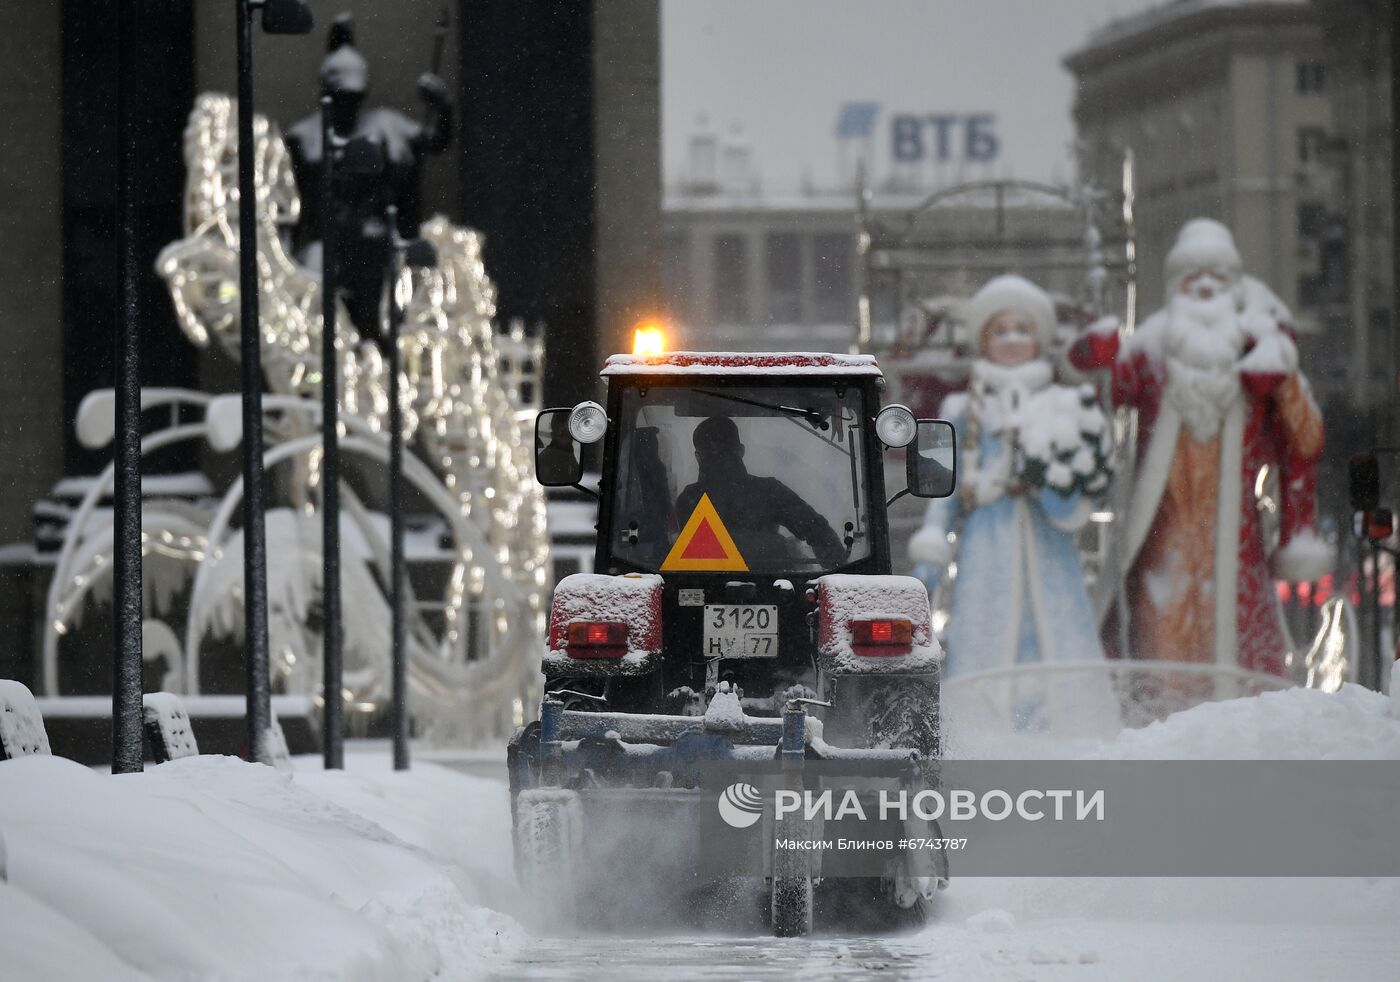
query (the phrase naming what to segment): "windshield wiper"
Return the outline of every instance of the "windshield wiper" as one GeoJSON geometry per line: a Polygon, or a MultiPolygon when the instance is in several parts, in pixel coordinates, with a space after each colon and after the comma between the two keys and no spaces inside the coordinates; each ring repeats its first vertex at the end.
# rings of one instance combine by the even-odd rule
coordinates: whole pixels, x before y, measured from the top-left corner
{"type": "Polygon", "coordinates": [[[725,400],[806,419],[815,427],[820,424],[823,414],[815,410],[767,403],[724,393],[707,390],[695,389],[696,393],[714,398],[725,400]]]}

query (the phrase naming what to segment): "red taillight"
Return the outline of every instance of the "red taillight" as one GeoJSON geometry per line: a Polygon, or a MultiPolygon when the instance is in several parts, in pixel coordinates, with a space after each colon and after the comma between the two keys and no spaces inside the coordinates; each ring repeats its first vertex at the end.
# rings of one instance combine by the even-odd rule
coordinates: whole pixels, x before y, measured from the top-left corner
{"type": "Polygon", "coordinates": [[[621,622],[576,621],[569,624],[567,630],[567,647],[569,656],[580,658],[622,658],[627,651],[627,625],[621,622]]]}
{"type": "Polygon", "coordinates": [[[852,621],[852,644],[857,654],[872,656],[896,655],[904,653],[912,644],[912,622],[905,618],[878,618],[852,621]]]}

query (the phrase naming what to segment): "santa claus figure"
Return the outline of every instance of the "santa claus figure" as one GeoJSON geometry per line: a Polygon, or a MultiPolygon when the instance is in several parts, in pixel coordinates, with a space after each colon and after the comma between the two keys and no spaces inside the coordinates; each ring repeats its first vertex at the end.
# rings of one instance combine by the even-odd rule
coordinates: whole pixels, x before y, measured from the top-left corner
{"type": "MultiPolygon", "coordinates": [[[[1199,218],[1184,225],[1166,261],[1167,304],[1121,343],[1116,323],[1097,324],[1071,348],[1070,359],[1079,369],[1111,368],[1113,402],[1138,409],[1138,449],[1124,524],[1130,657],[1218,664],[1283,675],[1288,648],[1273,580],[1314,580],[1329,569],[1332,555],[1314,531],[1316,465],[1324,443],[1321,417],[1301,373],[1288,310],[1263,284],[1246,276],[1230,231],[1218,222],[1199,218]],[[1269,557],[1254,496],[1257,478],[1266,466],[1278,476],[1281,533],[1278,550],[1269,557]]],[[[1111,652],[1119,634],[1114,611],[1105,632],[1111,652]]]]}
{"type": "Polygon", "coordinates": [[[1109,482],[1112,457],[1108,422],[1096,403],[1093,388],[1056,385],[1048,354],[1055,323],[1054,305],[1044,292],[1022,277],[1010,275],[993,278],[972,298],[964,317],[978,338],[980,358],[974,362],[968,391],[947,396],[940,411],[957,429],[959,496],[933,500],[909,547],[916,574],[936,593],[957,566],[947,601],[945,678],[1048,663],[1084,665],[1085,671],[1027,675],[1006,691],[1006,711],[1018,726],[1053,726],[1057,731],[1086,733],[1117,727],[1118,710],[1105,673],[1094,669],[1104,658],[1073,535],[1083,526],[1109,482]]]}

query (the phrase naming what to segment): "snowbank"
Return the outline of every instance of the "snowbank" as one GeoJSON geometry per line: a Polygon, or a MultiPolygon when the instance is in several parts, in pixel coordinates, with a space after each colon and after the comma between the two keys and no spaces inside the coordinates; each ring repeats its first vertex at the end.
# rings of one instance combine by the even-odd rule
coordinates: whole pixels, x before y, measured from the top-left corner
{"type": "MultiPolygon", "coordinates": [[[[58,757],[33,756],[0,764],[0,831],[8,851],[9,884],[0,886],[0,977],[23,965],[19,978],[158,978],[403,980],[468,976],[517,937],[513,921],[474,904],[502,891],[500,849],[483,845],[476,823],[484,814],[509,813],[504,788],[421,765],[408,774],[387,774],[387,763],[365,773],[286,773],[227,757],[190,757],[139,774],[112,778],[58,757]]],[[[505,833],[490,828],[487,841],[499,843],[505,833]]]]}
{"type": "MultiPolygon", "coordinates": [[[[910,958],[925,958],[949,978],[1072,978],[1082,980],[1229,978],[1235,981],[1293,979],[1392,979],[1400,950],[1394,925],[1400,917],[1400,880],[1380,878],[958,878],[955,866],[952,886],[944,895],[939,921],[909,942],[910,958]]],[[[977,756],[1120,759],[1400,759],[1400,723],[1387,697],[1351,684],[1334,693],[1298,688],[1201,705],[1105,742],[1051,740],[1028,733],[989,742],[982,735],[952,732],[950,744],[981,751],[977,756]]]]}
{"type": "Polygon", "coordinates": [[[1390,700],[1385,695],[1348,683],[1334,694],[1314,689],[1292,688],[1245,698],[1202,704],[1137,730],[1125,730],[1115,740],[1087,756],[1112,759],[1400,759],[1400,719],[1389,713],[1390,700]]]}
{"type": "Polygon", "coordinates": [[[1212,760],[1289,759],[1400,759],[1400,714],[1393,711],[1389,697],[1349,683],[1335,694],[1307,688],[1288,688],[1253,696],[1204,703],[1138,729],[1122,729],[1110,740],[1051,735],[1032,731],[1012,731],[955,682],[944,686],[944,710],[947,756],[960,759],[1200,759],[1212,760]]]}

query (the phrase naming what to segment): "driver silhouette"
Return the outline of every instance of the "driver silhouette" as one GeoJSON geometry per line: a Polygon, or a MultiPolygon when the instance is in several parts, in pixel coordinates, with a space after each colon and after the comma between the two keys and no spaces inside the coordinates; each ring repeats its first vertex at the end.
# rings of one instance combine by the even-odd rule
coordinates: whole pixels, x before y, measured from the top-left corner
{"type": "Polygon", "coordinates": [[[713,416],[699,423],[693,434],[694,450],[699,469],[696,481],[681,491],[676,504],[677,518],[684,523],[706,493],[750,567],[778,568],[791,558],[778,531],[781,526],[811,547],[823,567],[834,568],[846,560],[847,548],[823,516],[777,478],[751,476],[743,461],[745,451],[736,422],[727,416],[713,416]]]}

